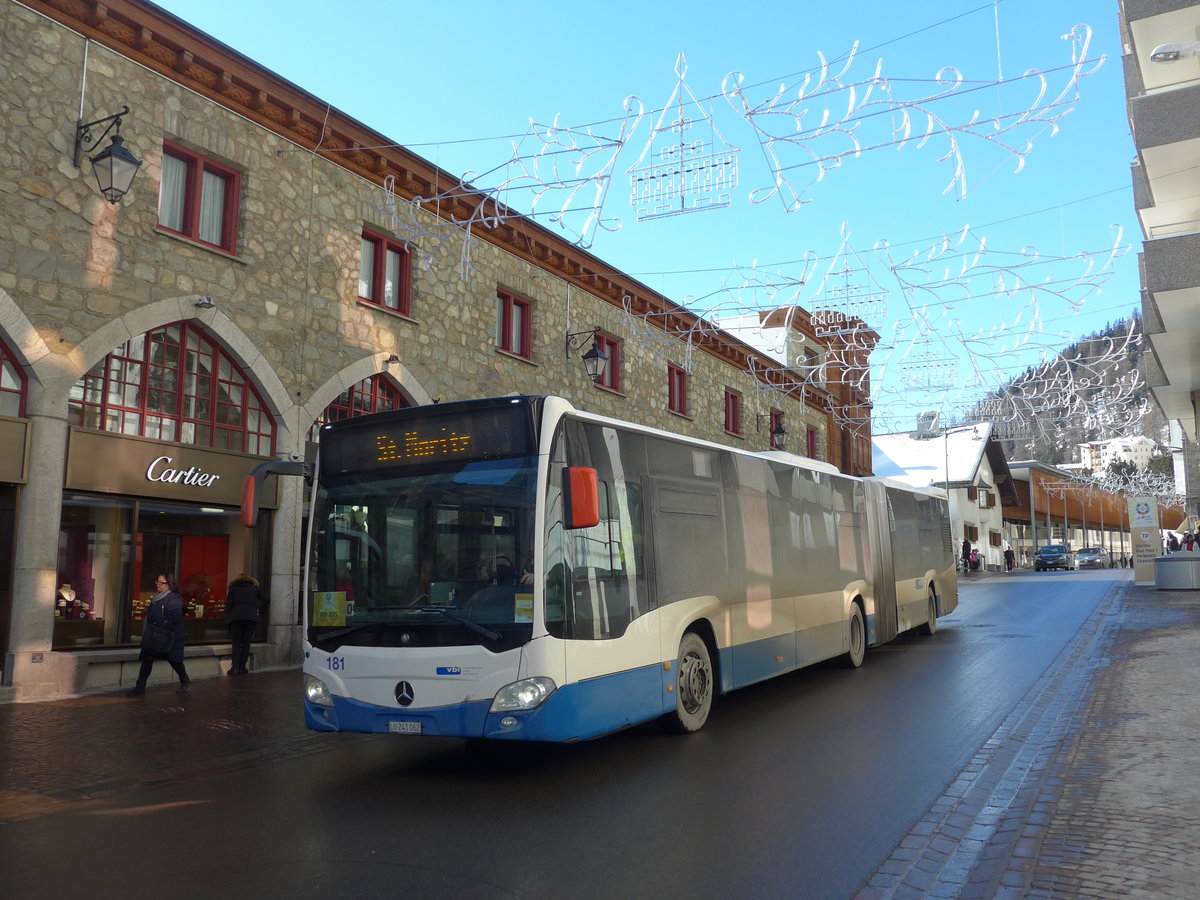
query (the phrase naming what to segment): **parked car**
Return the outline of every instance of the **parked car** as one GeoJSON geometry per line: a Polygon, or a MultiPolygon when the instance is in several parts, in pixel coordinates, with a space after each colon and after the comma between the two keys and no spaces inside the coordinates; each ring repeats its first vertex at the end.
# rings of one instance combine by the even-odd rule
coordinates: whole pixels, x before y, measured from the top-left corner
{"type": "Polygon", "coordinates": [[[1093,568],[1110,568],[1110,555],[1106,549],[1099,547],[1082,548],[1075,553],[1076,569],[1093,568]]]}
{"type": "Polygon", "coordinates": [[[1050,544],[1037,549],[1034,559],[1034,565],[1035,571],[1042,571],[1050,569],[1059,569],[1070,570],[1075,568],[1075,562],[1073,554],[1066,545],[1058,545],[1050,544]]]}

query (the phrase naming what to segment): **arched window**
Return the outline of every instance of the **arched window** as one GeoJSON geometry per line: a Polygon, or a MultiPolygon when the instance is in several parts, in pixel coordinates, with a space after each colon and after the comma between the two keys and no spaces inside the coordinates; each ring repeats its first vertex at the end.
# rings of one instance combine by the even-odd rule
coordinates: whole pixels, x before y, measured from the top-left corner
{"type": "Polygon", "coordinates": [[[18,364],[15,356],[4,342],[0,339],[0,415],[12,417],[20,417],[24,415],[26,391],[26,380],[22,367],[18,364]]]}
{"type": "Polygon", "coordinates": [[[342,394],[328,405],[320,417],[314,423],[307,438],[311,442],[317,442],[320,427],[332,422],[367,414],[408,407],[410,405],[402,393],[380,373],[361,381],[342,394]]]}
{"type": "Polygon", "coordinates": [[[267,456],[274,453],[275,426],[259,395],[237,365],[198,325],[190,322],[178,322],[154,330],[118,346],[72,387],[69,398],[69,419],[72,424],[107,431],[267,456]]]}

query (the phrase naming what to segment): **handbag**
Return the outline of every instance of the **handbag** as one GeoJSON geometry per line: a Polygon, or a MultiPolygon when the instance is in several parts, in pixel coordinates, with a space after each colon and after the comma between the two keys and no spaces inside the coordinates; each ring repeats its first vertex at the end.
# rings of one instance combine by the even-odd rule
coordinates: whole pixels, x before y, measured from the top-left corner
{"type": "Polygon", "coordinates": [[[148,625],[144,636],[143,643],[146,648],[155,653],[167,653],[174,644],[174,629],[169,625],[148,625]]]}
{"type": "Polygon", "coordinates": [[[157,654],[165,654],[172,648],[175,639],[174,628],[170,623],[162,622],[156,624],[151,621],[151,617],[147,614],[143,635],[142,644],[148,650],[157,654]]]}

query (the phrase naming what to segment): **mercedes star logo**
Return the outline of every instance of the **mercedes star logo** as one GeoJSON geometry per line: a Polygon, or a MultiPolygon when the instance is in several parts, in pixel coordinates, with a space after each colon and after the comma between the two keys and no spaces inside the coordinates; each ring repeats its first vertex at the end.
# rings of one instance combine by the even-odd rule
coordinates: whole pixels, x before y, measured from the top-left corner
{"type": "Polygon", "coordinates": [[[401,681],[396,685],[395,692],[395,697],[398,704],[403,707],[408,707],[414,702],[414,691],[412,685],[406,681],[401,681]]]}

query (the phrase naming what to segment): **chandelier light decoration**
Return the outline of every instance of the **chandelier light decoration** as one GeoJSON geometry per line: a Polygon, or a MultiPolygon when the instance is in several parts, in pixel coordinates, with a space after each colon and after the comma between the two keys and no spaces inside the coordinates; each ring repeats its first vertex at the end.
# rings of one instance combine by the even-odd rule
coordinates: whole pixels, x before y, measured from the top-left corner
{"type": "MultiPolygon", "coordinates": [[[[1070,61],[1010,77],[968,80],[955,68],[943,67],[924,79],[894,77],[879,59],[860,75],[858,45],[836,60],[819,53],[817,69],[766,89],[735,70],[709,95],[689,85],[687,58],[678,53],[670,97],[660,108],[647,111],[638,96],[625,97],[618,117],[575,127],[554,116],[549,124],[530,119],[499,166],[465,174],[436,194],[404,198],[389,177],[379,204],[395,231],[425,263],[456,249],[462,278],[472,274],[471,249],[482,232],[517,219],[534,219],[586,250],[603,234],[618,232],[629,211],[640,225],[667,228],[678,216],[719,212],[747,199],[752,207],[777,199],[786,213],[799,213],[818,198],[817,185],[877,150],[930,149],[950,171],[941,193],[966,198],[973,152],[1004,155],[1019,173],[1038,139],[1055,135],[1081,99],[1082,84],[1106,62],[1090,55],[1091,29],[1081,24],[1064,35],[1070,61]],[[1026,98],[1017,108],[985,116],[971,104],[974,95],[1001,96],[1026,98]],[[471,197],[470,214],[443,219],[431,213],[441,202],[471,197]],[[614,208],[613,177],[620,170],[629,178],[628,210],[614,208]],[[760,149],[742,158],[741,146],[760,149]]],[[[1085,365],[1063,363],[1057,351],[1073,339],[1071,323],[1112,277],[1116,263],[1130,252],[1118,229],[1100,249],[1049,257],[1032,247],[998,248],[971,226],[908,250],[881,239],[866,253],[855,249],[844,224],[837,251],[827,256],[805,248],[789,263],[737,265],[713,274],[714,291],[679,299],[678,312],[648,311],[625,296],[620,335],[693,371],[698,346],[709,336],[734,333],[763,352],[750,360],[746,377],[754,390],[820,397],[837,422],[850,430],[906,431],[919,410],[940,410],[945,421],[993,421],[995,433],[1011,440],[1034,440],[1060,424],[1040,413],[1048,404],[1072,416],[1084,416],[1116,434],[1135,429],[1145,408],[1139,375],[1112,377],[1116,363],[1137,348],[1135,334],[1093,354],[1085,365]],[[1005,387],[1026,374],[1021,390],[1005,387]]]]}

